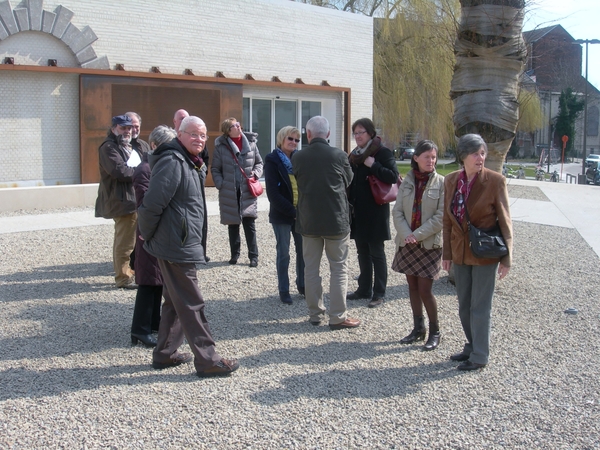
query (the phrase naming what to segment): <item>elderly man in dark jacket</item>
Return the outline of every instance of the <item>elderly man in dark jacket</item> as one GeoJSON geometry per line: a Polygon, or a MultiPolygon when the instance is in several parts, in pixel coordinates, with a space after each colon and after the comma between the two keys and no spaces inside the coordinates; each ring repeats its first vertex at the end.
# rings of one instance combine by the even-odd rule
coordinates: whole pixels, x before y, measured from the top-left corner
{"type": "Polygon", "coordinates": [[[163,277],[163,291],[164,301],[156,348],[153,353],[153,368],[163,369],[191,361],[192,355],[177,351],[185,336],[193,352],[195,368],[199,377],[226,375],[236,370],[240,366],[236,360],[228,360],[218,356],[204,311],[204,301],[198,285],[196,265],[205,262],[202,242],[202,228],[205,212],[200,179],[206,173],[201,169],[204,163],[199,156],[205,146],[207,138],[206,126],[200,118],[191,115],[182,121],[177,138],[159,146],[149,158],[149,163],[152,170],[149,188],[138,211],[140,232],[146,243],[144,248],[157,258],[163,277]]]}
{"type": "Polygon", "coordinates": [[[360,325],[360,321],[346,316],[347,271],[350,226],[349,207],[346,191],[352,180],[353,174],[345,152],[328,144],[327,139],[330,133],[329,123],[325,117],[315,116],[307,122],[306,128],[309,145],[294,155],[292,159],[293,173],[297,180],[298,196],[296,231],[303,236],[303,253],[305,265],[305,295],[309,310],[310,322],[314,325],[319,325],[325,318],[326,311],[323,301],[323,292],[319,270],[324,248],[330,265],[330,301],[329,324],[331,329],[353,328],[360,325]]]}
{"type": "Polygon", "coordinates": [[[99,148],[99,158],[100,180],[95,210],[95,216],[115,220],[115,229],[113,247],[113,261],[116,286],[120,288],[137,288],[130,266],[130,257],[135,245],[135,233],[137,220],[135,196],[132,179],[135,168],[141,161],[142,153],[131,146],[133,124],[130,117],[126,115],[112,117],[112,126],[108,133],[107,137],[99,148]]]}

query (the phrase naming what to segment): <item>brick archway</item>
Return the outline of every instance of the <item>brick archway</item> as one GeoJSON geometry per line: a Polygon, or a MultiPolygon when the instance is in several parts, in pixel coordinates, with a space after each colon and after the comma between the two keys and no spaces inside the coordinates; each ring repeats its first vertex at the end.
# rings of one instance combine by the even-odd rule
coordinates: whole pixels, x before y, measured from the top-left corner
{"type": "Polygon", "coordinates": [[[25,6],[12,9],[9,0],[0,1],[0,41],[22,31],[38,31],[50,34],[64,43],[74,55],[80,67],[98,69],[110,69],[109,62],[106,56],[97,57],[92,45],[98,38],[90,27],[86,26],[81,30],[70,22],[75,13],[60,4],[53,12],[43,9],[43,0],[29,0],[24,3],[25,6]]]}

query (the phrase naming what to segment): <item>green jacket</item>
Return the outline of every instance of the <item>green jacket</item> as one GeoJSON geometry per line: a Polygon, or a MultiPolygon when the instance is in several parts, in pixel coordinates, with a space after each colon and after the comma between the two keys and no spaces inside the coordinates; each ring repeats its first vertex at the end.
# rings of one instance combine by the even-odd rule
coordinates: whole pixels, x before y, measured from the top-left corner
{"type": "Polygon", "coordinates": [[[343,150],[330,146],[324,138],[313,138],[310,145],[295,153],[292,158],[293,173],[297,180],[298,192],[297,219],[295,228],[298,233],[309,236],[338,236],[348,234],[350,230],[350,223],[349,204],[346,191],[354,177],[346,154],[343,150]]]}

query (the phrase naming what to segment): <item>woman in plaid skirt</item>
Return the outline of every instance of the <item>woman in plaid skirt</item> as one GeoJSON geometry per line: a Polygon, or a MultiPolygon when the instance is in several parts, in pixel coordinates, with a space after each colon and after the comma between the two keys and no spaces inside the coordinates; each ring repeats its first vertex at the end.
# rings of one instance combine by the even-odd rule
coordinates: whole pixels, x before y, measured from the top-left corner
{"type": "Polygon", "coordinates": [[[410,334],[402,339],[401,343],[408,344],[425,339],[426,332],[423,313],[423,304],[429,319],[429,336],[422,350],[434,350],[439,345],[441,334],[440,335],[436,299],[432,292],[433,280],[438,278],[441,269],[442,249],[442,232],[444,201],[444,178],[435,171],[438,150],[435,142],[424,140],[417,144],[411,163],[411,168],[401,184],[392,214],[397,234],[395,242],[398,249],[391,268],[406,275],[409,288],[409,295],[414,321],[414,327],[410,334]]]}

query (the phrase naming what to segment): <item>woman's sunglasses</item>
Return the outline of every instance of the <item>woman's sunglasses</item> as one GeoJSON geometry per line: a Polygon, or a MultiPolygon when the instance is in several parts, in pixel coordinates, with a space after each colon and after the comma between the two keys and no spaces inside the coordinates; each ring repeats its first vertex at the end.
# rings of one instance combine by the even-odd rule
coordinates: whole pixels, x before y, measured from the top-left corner
{"type": "Polygon", "coordinates": [[[287,140],[292,141],[296,142],[294,143],[299,143],[300,141],[300,139],[297,139],[290,136],[289,137],[288,135],[287,140]]]}

